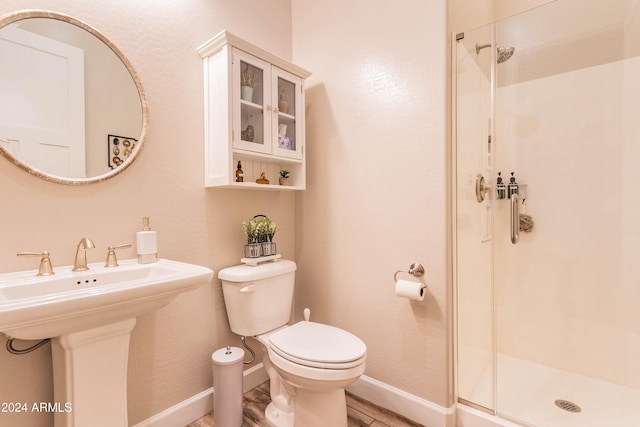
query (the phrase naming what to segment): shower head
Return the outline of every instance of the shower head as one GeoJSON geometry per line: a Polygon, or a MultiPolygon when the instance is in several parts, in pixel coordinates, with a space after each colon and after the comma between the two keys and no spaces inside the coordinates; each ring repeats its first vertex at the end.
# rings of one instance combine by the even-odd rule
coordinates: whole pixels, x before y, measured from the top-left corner
{"type": "Polygon", "coordinates": [[[510,59],[513,55],[515,51],[515,47],[497,47],[497,63],[499,64],[505,62],[510,59]]]}
{"type": "MultiPolygon", "coordinates": [[[[510,59],[513,55],[515,51],[515,47],[497,47],[497,63],[500,64],[505,62],[510,59]]],[[[476,53],[478,54],[483,49],[487,47],[491,47],[491,44],[480,45],[476,44],[476,53]]]]}

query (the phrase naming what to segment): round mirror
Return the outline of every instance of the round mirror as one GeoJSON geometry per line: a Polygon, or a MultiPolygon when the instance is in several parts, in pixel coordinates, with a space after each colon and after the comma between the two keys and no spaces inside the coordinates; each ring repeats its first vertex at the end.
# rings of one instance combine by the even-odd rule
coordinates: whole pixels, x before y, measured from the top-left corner
{"type": "Polygon", "coordinates": [[[0,152],[18,166],[32,174],[53,182],[76,185],[102,181],[118,174],[134,162],[145,142],[148,125],[147,100],[136,72],[122,53],[106,37],[90,26],[69,16],[54,12],[29,10],[12,13],[0,19],[0,147],[0,152]]]}

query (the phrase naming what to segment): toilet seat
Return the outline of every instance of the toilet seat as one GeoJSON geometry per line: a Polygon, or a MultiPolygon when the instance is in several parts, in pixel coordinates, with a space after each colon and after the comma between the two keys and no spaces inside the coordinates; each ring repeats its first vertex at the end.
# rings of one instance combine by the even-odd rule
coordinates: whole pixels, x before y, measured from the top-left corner
{"type": "Polygon", "coordinates": [[[270,350],[290,362],[313,368],[332,369],[347,369],[355,367],[361,364],[366,356],[366,345],[356,336],[339,328],[324,324],[306,321],[302,321],[290,326],[281,329],[268,336],[270,350]]]}

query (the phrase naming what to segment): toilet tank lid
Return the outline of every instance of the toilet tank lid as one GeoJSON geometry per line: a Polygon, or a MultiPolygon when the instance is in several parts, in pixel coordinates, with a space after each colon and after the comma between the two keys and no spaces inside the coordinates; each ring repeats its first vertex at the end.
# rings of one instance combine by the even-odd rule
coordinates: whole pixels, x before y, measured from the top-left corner
{"type": "Polygon", "coordinates": [[[223,269],[219,271],[218,276],[219,279],[232,282],[248,282],[272,277],[292,272],[296,270],[296,263],[292,261],[280,259],[278,260],[262,263],[255,266],[243,265],[239,265],[223,269]]]}

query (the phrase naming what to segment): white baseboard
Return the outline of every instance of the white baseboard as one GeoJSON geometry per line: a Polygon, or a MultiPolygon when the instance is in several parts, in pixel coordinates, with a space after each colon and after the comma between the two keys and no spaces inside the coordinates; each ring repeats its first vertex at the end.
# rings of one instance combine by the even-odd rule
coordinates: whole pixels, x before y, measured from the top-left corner
{"type": "MultiPolygon", "coordinates": [[[[353,384],[346,389],[353,394],[384,408],[388,409],[413,421],[431,427],[455,427],[455,407],[445,408],[364,375],[353,384]]],[[[134,427],[173,427],[186,425],[212,411],[213,407],[213,388],[209,388],[135,425],[134,427]]],[[[261,362],[244,372],[243,379],[243,388],[245,392],[252,389],[266,381],[268,377],[261,362]]]]}
{"type": "Polygon", "coordinates": [[[455,424],[455,407],[447,408],[439,406],[427,400],[423,399],[369,377],[363,374],[357,381],[347,388],[347,391],[377,405],[390,410],[415,422],[431,427],[453,427],[455,424]]]}
{"type": "MultiPolygon", "coordinates": [[[[211,387],[145,420],[135,425],[134,427],[169,427],[184,426],[205,415],[213,410],[213,397],[214,389],[211,387]]],[[[268,377],[263,367],[262,362],[243,372],[243,391],[245,392],[252,389],[266,381],[268,377]]]]}

